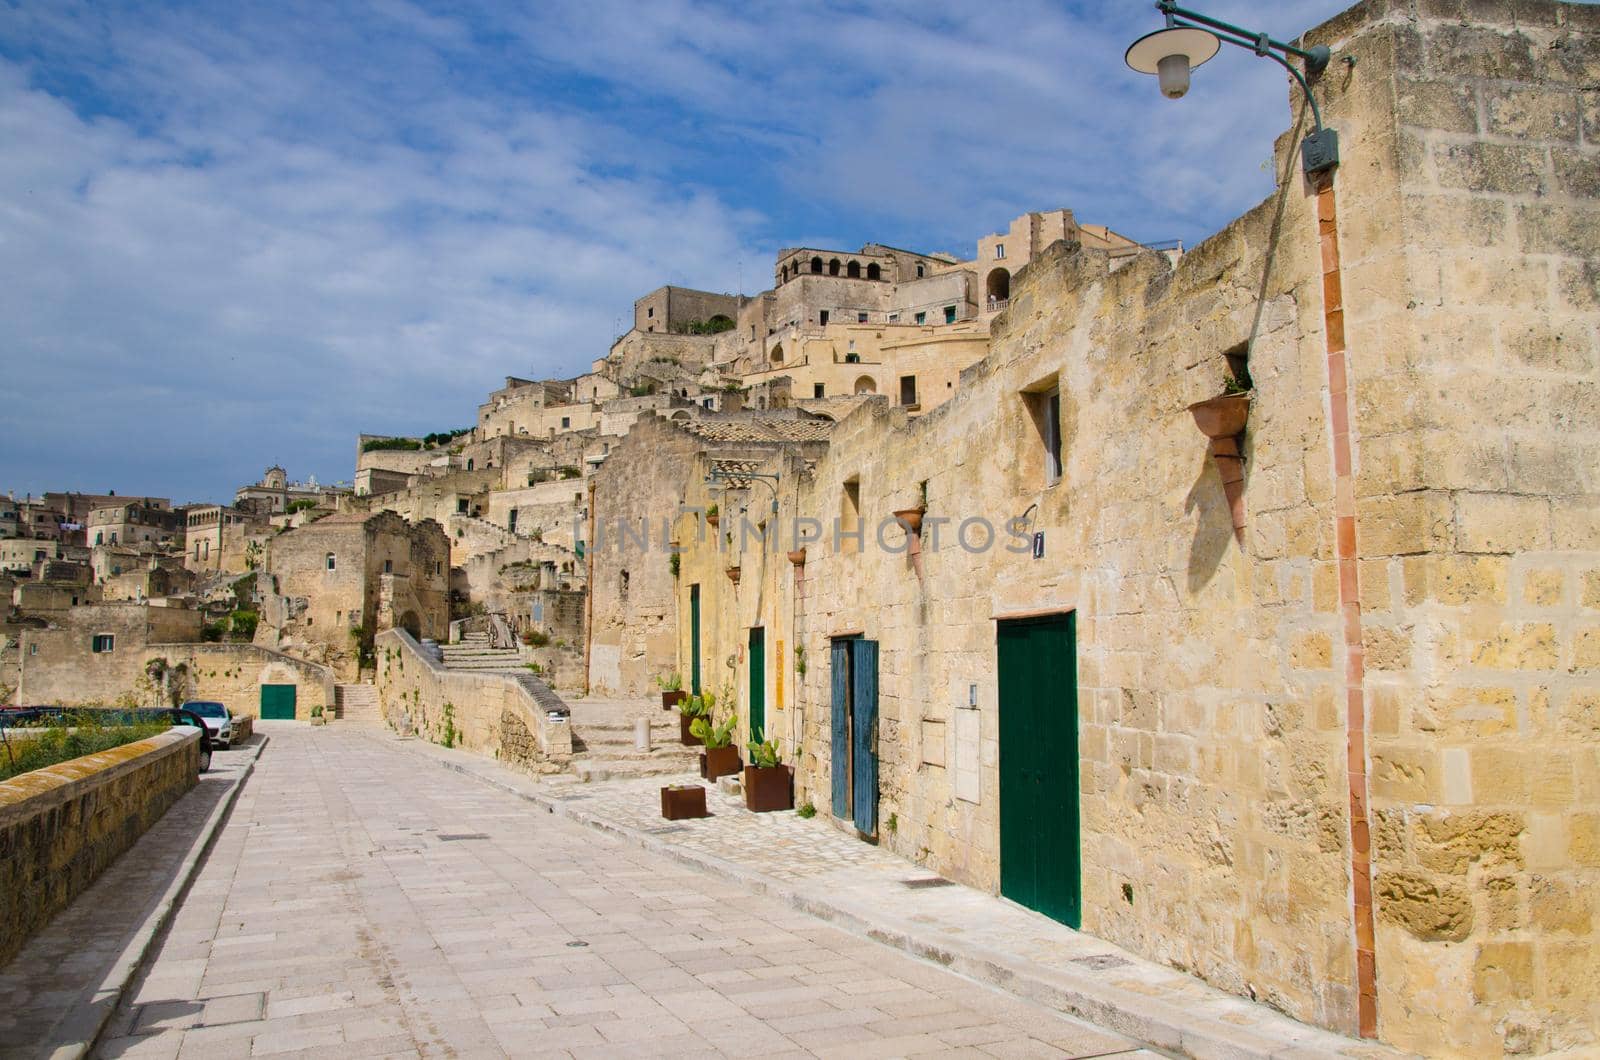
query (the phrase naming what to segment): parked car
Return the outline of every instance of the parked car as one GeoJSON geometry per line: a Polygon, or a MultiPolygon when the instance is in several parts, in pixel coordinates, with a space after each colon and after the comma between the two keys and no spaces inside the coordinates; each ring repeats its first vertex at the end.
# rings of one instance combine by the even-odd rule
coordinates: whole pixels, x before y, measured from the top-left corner
{"type": "Polygon", "coordinates": [[[213,742],[224,749],[231,748],[233,730],[231,714],[223,703],[212,701],[190,701],[184,703],[181,709],[189,711],[199,716],[208,730],[213,742]]]}

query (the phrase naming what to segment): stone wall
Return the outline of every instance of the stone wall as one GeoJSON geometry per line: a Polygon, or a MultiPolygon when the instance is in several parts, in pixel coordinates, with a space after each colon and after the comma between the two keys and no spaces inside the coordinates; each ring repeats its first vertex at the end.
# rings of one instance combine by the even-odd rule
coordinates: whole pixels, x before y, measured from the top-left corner
{"type": "Polygon", "coordinates": [[[173,731],[0,782],[0,946],[0,967],[13,957],[31,937],[84,890],[198,781],[200,735],[192,731],[173,731]]]}
{"type": "Polygon", "coordinates": [[[409,728],[426,739],[493,757],[532,774],[564,771],[572,756],[570,726],[563,720],[551,720],[544,709],[514,676],[450,671],[425,654],[403,629],[383,632],[376,639],[377,659],[376,686],[385,718],[397,729],[409,728]]]}

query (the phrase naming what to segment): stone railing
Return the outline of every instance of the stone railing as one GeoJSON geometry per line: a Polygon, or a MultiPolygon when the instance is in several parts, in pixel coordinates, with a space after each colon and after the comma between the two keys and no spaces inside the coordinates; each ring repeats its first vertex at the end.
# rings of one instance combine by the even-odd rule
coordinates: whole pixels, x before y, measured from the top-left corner
{"type": "Polygon", "coordinates": [[[566,718],[555,713],[560,703],[541,703],[529,686],[533,676],[451,670],[440,664],[403,629],[383,630],[376,638],[377,668],[376,686],[385,718],[398,730],[410,729],[429,740],[471,750],[534,773],[564,771],[572,756],[571,730],[566,718]]]}
{"type": "Polygon", "coordinates": [[[200,735],[192,729],[174,729],[160,735],[21,775],[0,783],[0,895],[0,965],[4,965],[41,927],[85,889],[198,781],[200,735]]]}

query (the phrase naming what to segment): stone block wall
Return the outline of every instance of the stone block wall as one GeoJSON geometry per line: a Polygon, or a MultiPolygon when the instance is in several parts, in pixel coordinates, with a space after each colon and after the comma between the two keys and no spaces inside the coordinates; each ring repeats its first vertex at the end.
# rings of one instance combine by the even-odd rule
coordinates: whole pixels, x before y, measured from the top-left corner
{"type": "Polygon", "coordinates": [[[0,966],[6,963],[41,928],[85,889],[198,781],[199,733],[174,731],[0,782],[0,966]]]}
{"type": "Polygon", "coordinates": [[[377,663],[376,686],[385,718],[396,728],[412,727],[422,738],[459,747],[506,762],[533,774],[565,770],[572,754],[570,728],[566,721],[553,721],[514,676],[450,671],[423,653],[415,640],[403,630],[388,630],[376,638],[377,663]]]}

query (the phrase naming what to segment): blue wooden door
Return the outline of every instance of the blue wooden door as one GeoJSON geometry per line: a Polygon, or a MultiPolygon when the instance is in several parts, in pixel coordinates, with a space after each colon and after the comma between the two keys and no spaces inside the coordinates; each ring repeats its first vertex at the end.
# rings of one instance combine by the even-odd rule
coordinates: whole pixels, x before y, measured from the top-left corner
{"type": "Polygon", "coordinates": [[[843,819],[851,816],[850,801],[851,771],[850,767],[849,710],[850,681],[849,674],[849,640],[835,640],[831,648],[831,685],[832,699],[830,768],[832,789],[832,809],[834,817],[843,819]]]}
{"type": "Polygon", "coordinates": [[[857,829],[865,835],[875,834],[877,822],[878,782],[877,737],[878,693],[878,645],[875,641],[857,640],[851,642],[850,668],[852,680],[851,709],[853,791],[852,796],[853,821],[857,829]]]}

